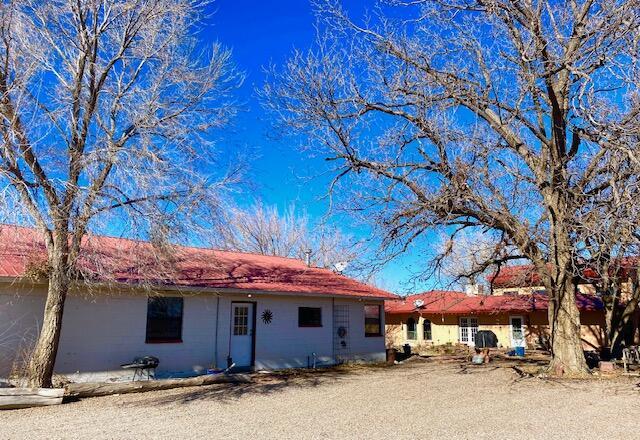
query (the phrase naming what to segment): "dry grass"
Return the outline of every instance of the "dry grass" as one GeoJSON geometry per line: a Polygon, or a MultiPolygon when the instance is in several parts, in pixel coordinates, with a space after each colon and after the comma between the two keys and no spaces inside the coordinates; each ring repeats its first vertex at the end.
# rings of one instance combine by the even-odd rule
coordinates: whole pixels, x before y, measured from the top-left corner
{"type": "Polygon", "coordinates": [[[395,367],[373,366],[343,367],[314,372],[304,370],[257,376],[253,384],[219,385],[90,399],[56,407],[31,409],[0,413],[0,438],[192,438],[201,437],[235,439],[340,438],[519,438],[635,438],[640,402],[637,378],[595,379],[584,381],[549,380],[516,375],[508,359],[481,366],[472,366],[465,362],[452,357],[427,360],[415,358],[395,367]]]}

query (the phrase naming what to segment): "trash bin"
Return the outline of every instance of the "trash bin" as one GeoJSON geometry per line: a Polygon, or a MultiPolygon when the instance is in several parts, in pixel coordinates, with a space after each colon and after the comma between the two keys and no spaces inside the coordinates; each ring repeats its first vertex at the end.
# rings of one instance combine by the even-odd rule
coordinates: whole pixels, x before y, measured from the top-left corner
{"type": "Polygon", "coordinates": [[[515,355],[517,356],[524,357],[525,355],[525,347],[515,347],[515,355]]]}

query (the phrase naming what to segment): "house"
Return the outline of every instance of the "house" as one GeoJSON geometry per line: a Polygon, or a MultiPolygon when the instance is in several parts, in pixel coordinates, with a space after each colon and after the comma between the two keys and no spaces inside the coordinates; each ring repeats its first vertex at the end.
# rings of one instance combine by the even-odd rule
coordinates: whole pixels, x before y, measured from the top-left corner
{"type": "MultiPolygon", "coordinates": [[[[548,297],[539,275],[531,265],[507,266],[487,278],[492,286],[491,296],[476,292],[434,291],[408,296],[402,299],[388,302],[385,307],[388,344],[397,346],[407,344],[414,346],[429,344],[437,345],[458,343],[474,346],[475,334],[480,330],[490,330],[497,336],[499,347],[548,347],[548,297]]],[[[595,275],[585,271],[584,280],[578,286],[576,302],[580,311],[582,340],[586,350],[600,349],[604,344],[605,314],[603,301],[596,293],[593,282],[595,275]]]]}
{"type": "MultiPolygon", "coordinates": [[[[55,370],[58,374],[119,372],[120,365],[140,356],[151,355],[160,358],[159,371],[188,373],[208,368],[225,368],[230,364],[249,369],[275,369],[333,364],[344,361],[381,361],[385,360],[384,324],[384,301],[396,296],[326,269],[307,266],[304,262],[294,259],[191,247],[176,247],[165,257],[160,258],[152,243],[102,236],[86,236],[78,265],[79,279],[67,298],[55,370]]],[[[6,377],[20,361],[36,339],[42,318],[46,292],[45,246],[35,229],[0,225],[0,377],[6,377]]]]}
{"type": "MultiPolygon", "coordinates": [[[[476,333],[480,330],[491,330],[497,337],[499,347],[526,347],[546,346],[548,334],[548,295],[537,293],[517,295],[470,295],[464,292],[448,291],[430,291],[424,293],[408,296],[400,300],[388,301],[385,308],[387,341],[390,345],[399,346],[407,343],[413,346],[427,345],[462,344],[474,346],[476,333]]],[[[604,310],[602,301],[597,296],[578,294],[577,303],[580,310],[583,341],[586,349],[597,349],[603,344],[604,310]]]]}

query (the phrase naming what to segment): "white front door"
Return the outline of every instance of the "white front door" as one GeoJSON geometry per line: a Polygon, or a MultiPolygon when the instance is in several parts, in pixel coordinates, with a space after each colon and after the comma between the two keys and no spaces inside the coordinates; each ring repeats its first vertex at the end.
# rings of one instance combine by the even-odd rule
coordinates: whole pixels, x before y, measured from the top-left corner
{"type": "Polygon", "coordinates": [[[511,347],[524,347],[525,345],[524,320],[522,316],[510,316],[510,325],[511,347]]]}
{"type": "Polygon", "coordinates": [[[475,337],[477,333],[478,329],[478,322],[477,318],[469,317],[461,317],[459,321],[459,338],[460,342],[471,346],[475,346],[475,337]]]}
{"type": "Polygon", "coordinates": [[[230,338],[230,356],[233,363],[238,367],[247,367],[252,366],[253,362],[254,326],[254,310],[255,304],[251,303],[232,303],[230,338]]]}

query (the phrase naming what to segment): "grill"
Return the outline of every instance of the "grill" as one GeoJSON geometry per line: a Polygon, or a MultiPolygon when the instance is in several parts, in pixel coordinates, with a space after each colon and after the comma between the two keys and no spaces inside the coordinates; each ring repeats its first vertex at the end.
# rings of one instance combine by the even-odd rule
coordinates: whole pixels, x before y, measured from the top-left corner
{"type": "Polygon", "coordinates": [[[475,340],[475,348],[496,348],[498,343],[498,339],[496,335],[493,331],[487,330],[480,330],[476,333],[475,340]]]}
{"type": "Polygon", "coordinates": [[[145,356],[136,358],[130,363],[123,364],[120,366],[124,369],[134,369],[134,375],[132,380],[135,381],[138,376],[142,380],[146,375],[147,380],[155,379],[155,370],[159,364],[159,358],[152,356],[145,356]]]}

